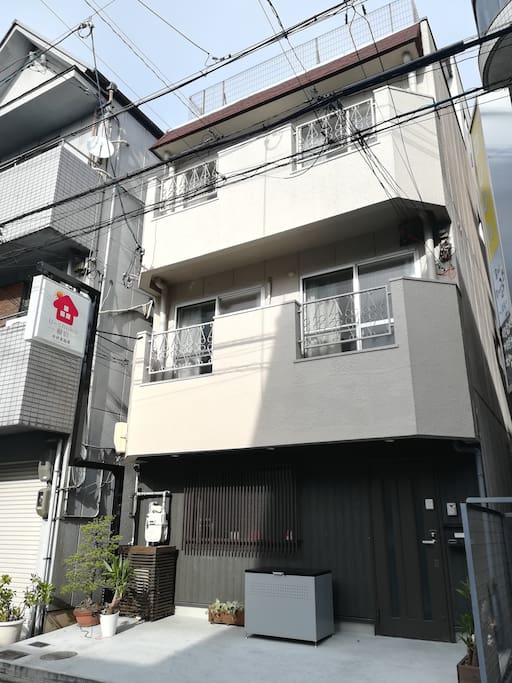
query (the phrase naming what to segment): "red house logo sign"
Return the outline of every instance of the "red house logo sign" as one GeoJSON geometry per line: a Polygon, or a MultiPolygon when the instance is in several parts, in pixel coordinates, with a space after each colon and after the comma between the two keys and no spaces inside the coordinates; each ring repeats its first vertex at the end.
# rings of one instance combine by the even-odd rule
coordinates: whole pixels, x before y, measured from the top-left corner
{"type": "Polygon", "coordinates": [[[65,295],[62,291],[57,291],[56,296],[58,297],[54,300],[53,305],[56,309],[56,318],[58,321],[66,324],[72,326],[75,318],[78,317],[79,313],[72,300],[69,295],[65,295]]]}

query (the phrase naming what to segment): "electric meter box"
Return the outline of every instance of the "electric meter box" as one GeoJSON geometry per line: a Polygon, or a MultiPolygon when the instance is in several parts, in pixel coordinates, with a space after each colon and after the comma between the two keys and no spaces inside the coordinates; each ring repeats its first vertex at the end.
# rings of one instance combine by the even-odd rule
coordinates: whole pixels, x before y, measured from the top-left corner
{"type": "Polygon", "coordinates": [[[163,505],[160,503],[151,502],[149,508],[145,522],[145,539],[146,543],[161,543],[166,540],[168,527],[167,520],[167,515],[163,505]]]}
{"type": "Polygon", "coordinates": [[[38,477],[41,482],[46,482],[51,481],[52,477],[52,473],[53,467],[51,461],[40,461],[38,464],[38,477]]]}
{"type": "Polygon", "coordinates": [[[48,519],[51,490],[50,487],[47,486],[40,489],[37,494],[36,505],[36,513],[44,519],[48,519]]]}

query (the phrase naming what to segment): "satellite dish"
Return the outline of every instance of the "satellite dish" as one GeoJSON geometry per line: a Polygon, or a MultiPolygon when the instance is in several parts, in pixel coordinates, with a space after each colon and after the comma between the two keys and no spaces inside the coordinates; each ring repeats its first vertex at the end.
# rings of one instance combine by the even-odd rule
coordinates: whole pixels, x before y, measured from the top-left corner
{"type": "Polygon", "coordinates": [[[86,147],[88,152],[94,156],[104,159],[108,158],[112,156],[115,150],[113,145],[106,137],[100,136],[91,136],[86,142],[86,147]]]}

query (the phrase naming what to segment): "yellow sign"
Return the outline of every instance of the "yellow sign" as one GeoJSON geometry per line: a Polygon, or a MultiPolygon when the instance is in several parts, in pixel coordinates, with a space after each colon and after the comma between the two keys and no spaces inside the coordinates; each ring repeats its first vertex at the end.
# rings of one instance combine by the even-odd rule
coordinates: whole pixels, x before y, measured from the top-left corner
{"type": "Polygon", "coordinates": [[[496,213],[485,148],[480,111],[477,109],[475,113],[471,133],[475,158],[476,168],[479,184],[481,203],[483,214],[482,218],[486,232],[487,240],[487,245],[490,261],[492,261],[500,244],[496,213]]]}

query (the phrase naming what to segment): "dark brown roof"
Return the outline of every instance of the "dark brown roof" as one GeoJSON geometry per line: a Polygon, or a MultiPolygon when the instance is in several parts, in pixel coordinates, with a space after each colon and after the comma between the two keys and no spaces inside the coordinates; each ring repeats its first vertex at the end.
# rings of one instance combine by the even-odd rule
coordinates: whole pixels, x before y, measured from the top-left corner
{"type": "MultiPolygon", "coordinates": [[[[192,134],[215,125],[303,88],[305,83],[302,76],[289,79],[265,90],[240,100],[219,110],[173,129],[169,131],[154,144],[152,149],[156,149],[192,134]]],[[[421,56],[420,23],[414,25],[354,52],[315,68],[307,72],[308,85],[312,85],[327,78],[350,68],[356,65],[393,50],[403,45],[415,42],[421,56]]]]}

